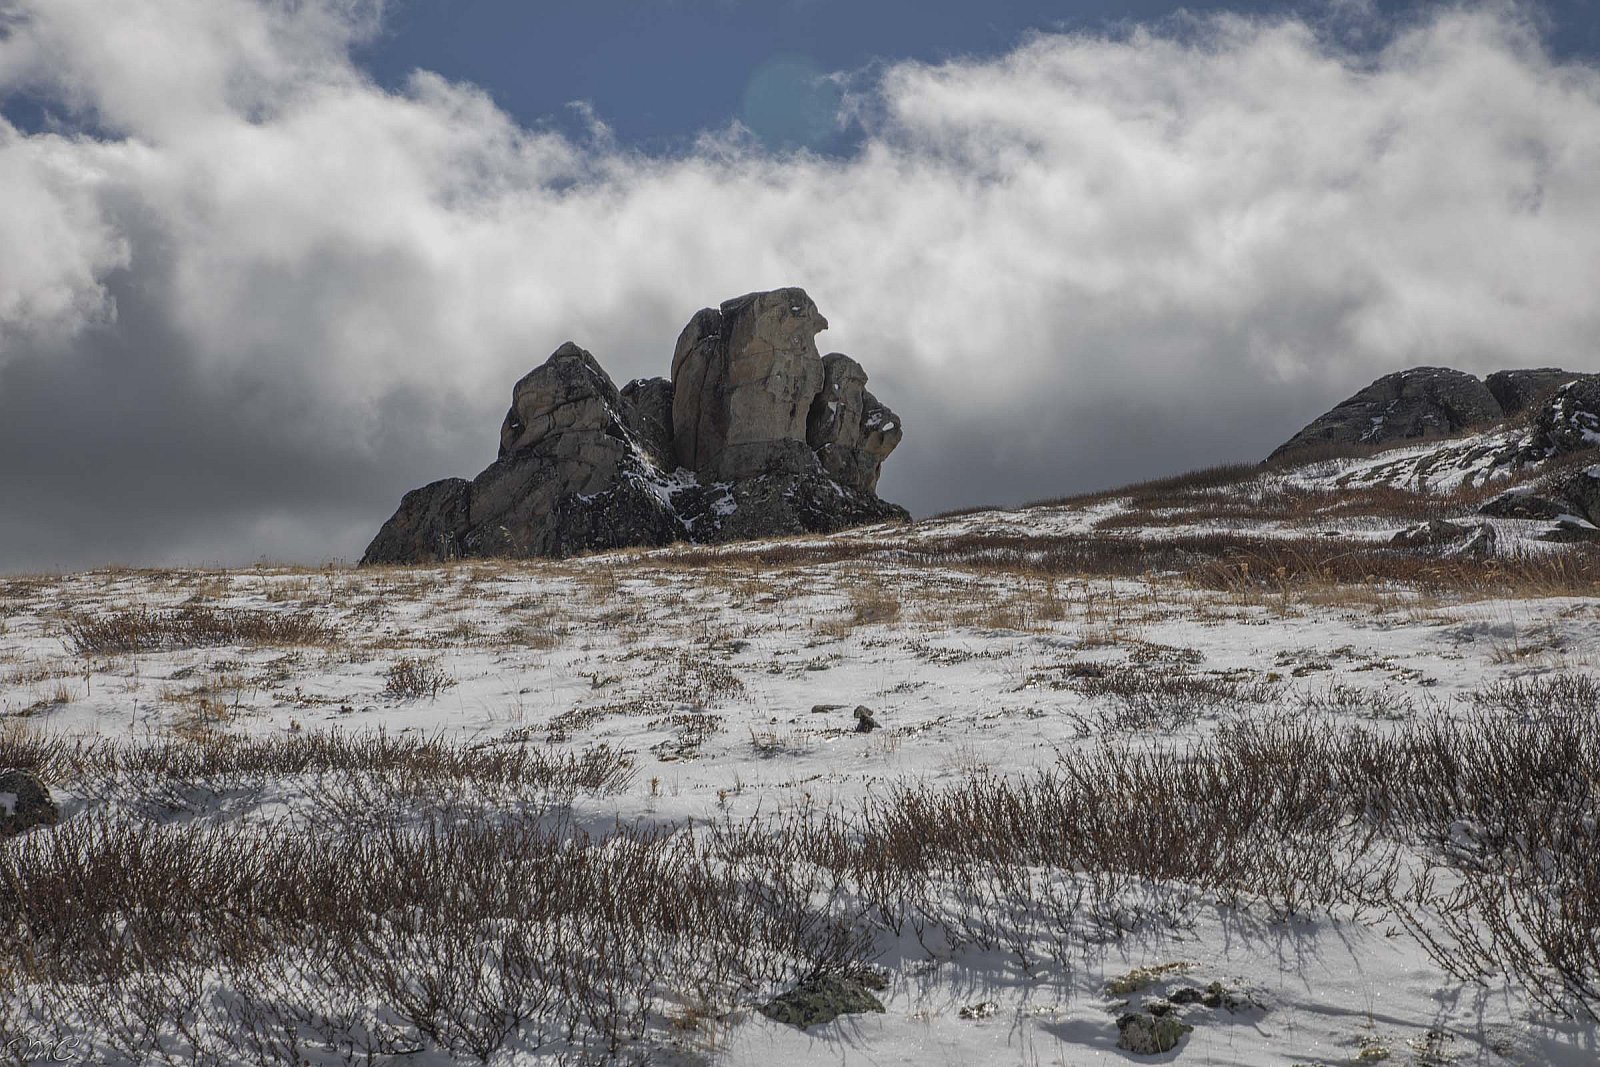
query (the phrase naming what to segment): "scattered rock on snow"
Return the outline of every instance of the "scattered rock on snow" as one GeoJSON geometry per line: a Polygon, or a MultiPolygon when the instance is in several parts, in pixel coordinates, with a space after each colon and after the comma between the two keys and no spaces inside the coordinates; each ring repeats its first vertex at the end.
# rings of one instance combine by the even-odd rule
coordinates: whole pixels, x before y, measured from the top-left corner
{"type": "Polygon", "coordinates": [[[1518,486],[1490,500],[1479,509],[1482,514],[1500,517],[1553,520],[1555,525],[1540,537],[1546,540],[1585,540],[1600,536],[1600,471],[1600,464],[1581,468],[1557,470],[1529,485],[1518,486]]]}
{"type": "Polygon", "coordinates": [[[855,707],[854,716],[857,721],[856,732],[861,733],[868,733],[878,729],[880,725],[876,720],[871,709],[863,705],[855,707]]]}
{"type": "Polygon", "coordinates": [[[1120,1033],[1118,1046],[1139,1055],[1155,1055],[1164,1053],[1176,1048],[1184,1036],[1195,1029],[1172,1015],[1156,1016],[1147,1012],[1133,1012],[1122,1015],[1116,1022],[1120,1033]]]}
{"type": "Polygon", "coordinates": [[[842,1014],[885,1013],[885,1007],[860,979],[824,975],[810,980],[775,998],[760,1008],[761,1013],[775,1021],[805,1029],[833,1021],[842,1014]]]}
{"type": "Polygon", "coordinates": [[[1497,538],[1494,527],[1486,523],[1460,524],[1438,519],[1433,519],[1393,535],[1389,544],[1399,547],[1426,548],[1448,546],[1452,555],[1493,556],[1497,538]]]}
{"type": "Polygon", "coordinates": [[[0,771],[0,837],[14,837],[37,827],[55,825],[59,820],[59,811],[47,788],[34,773],[23,770],[0,771]]]}
{"type": "Polygon", "coordinates": [[[958,1013],[959,1017],[964,1020],[981,1020],[990,1018],[996,1015],[1000,1007],[992,1001],[984,1001],[975,1004],[962,1007],[958,1013]]]}
{"type": "Polygon", "coordinates": [[[1196,965],[1185,961],[1175,961],[1148,967],[1138,967],[1124,975],[1112,978],[1107,982],[1106,991],[1109,996],[1122,997],[1141,991],[1155,984],[1191,970],[1196,965]]]}

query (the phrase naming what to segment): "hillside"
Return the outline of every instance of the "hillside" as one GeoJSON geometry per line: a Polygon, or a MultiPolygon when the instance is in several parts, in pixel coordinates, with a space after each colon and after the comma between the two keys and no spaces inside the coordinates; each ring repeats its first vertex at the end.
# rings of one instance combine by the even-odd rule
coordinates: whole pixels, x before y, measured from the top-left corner
{"type": "Polygon", "coordinates": [[[1597,872],[1600,608],[1592,518],[1480,513],[1504,496],[1550,496],[1594,461],[1582,447],[1530,460],[1540,427],[1527,422],[1379,450],[1210,471],[1050,504],[736,544],[624,550],[559,561],[478,560],[423,567],[114,570],[0,580],[0,764],[35,770],[60,805],[60,822],[1,843],[1,1039],[44,1035],[125,1063],[538,1062],[797,1063],[1590,1064],[1600,1035],[1600,876],[1597,872]],[[804,1030],[781,1020],[817,1006],[773,999],[798,987],[855,1012],[804,1030]]]}

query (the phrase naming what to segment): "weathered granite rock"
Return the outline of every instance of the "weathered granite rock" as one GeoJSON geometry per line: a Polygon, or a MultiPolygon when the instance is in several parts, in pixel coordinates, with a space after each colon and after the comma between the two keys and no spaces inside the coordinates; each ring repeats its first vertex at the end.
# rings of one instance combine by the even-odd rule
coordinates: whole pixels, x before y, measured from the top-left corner
{"type": "Polygon", "coordinates": [[[1552,460],[1562,460],[1532,483],[1516,486],[1480,506],[1479,513],[1499,517],[1552,520],[1559,524],[1544,536],[1551,541],[1593,540],[1600,525],[1600,463],[1584,463],[1582,455],[1600,448],[1600,377],[1584,374],[1557,388],[1533,414],[1526,435],[1514,445],[1507,466],[1524,467],[1552,460]]]}
{"type": "Polygon", "coordinates": [[[1485,384],[1502,408],[1504,415],[1514,416],[1542,402],[1563,385],[1582,376],[1559,368],[1529,368],[1496,371],[1485,377],[1485,384]]]}
{"type": "Polygon", "coordinates": [[[649,464],[645,449],[628,428],[619,391],[589,353],[569,342],[514,386],[511,406],[501,426],[499,458],[469,483],[457,478],[441,481],[406,495],[399,510],[381,529],[363,557],[363,564],[429,562],[459,557],[512,556],[565,556],[588,551],[642,544],[662,544],[685,538],[688,532],[657,489],[659,475],[649,464]]]}
{"type": "Polygon", "coordinates": [[[802,289],[790,288],[742,296],[696,314],[681,334],[673,362],[673,379],[637,379],[619,392],[591,354],[569,341],[516,384],[501,430],[499,458],[475,478],[443,480],[409,493],[369,546],[362,563],[425,562],[476,556],[561,556],[594,550],[686,540],[702,542],[839,530],[853,525],[910,518],[904,510],[875,495],[881,464],[903,437],[899,418],[865,390],[866,373],[844,355],[818,356],[813,337],[828,324],[802,289]]]}
{"type": "Polygon", "coordinates": [[[463,542],[470,527],[471,482],[460,478],[449,478],[434,482],[405,494],[397,511],[380,529],[363,556],[362,564],[436,562],[459,558],[464,555],[463,542]]]}
{"type": "Polygon", "coordinates": [[[0,838],[17,836],[37,827],[55,825],[59,820],[59,811],[47,788],[34,773],[23,770],[0,771],[0,838]]]}
{"type": "Polygon", "coordinates": [[[623,404],[617,389],[589,352],[570,341],[558,348],[543,364],[520,379],[513,388],[511,407],[502,424],[499,454],[501,458],[518,451],[531,448],[550,435],[575,432],[603,433],[618,416],[623,404]]]}
{"type": "Polygon", "coordinates": [[[800,470],[806,453],[806,423],[813,400],[823,388],[824,368],[813,338],[829,326],[803,289],[788,288],[742,296],[697,313],[681,334],[672,363],[676,451],[679,464],[716,480],[733,480],[769,471],[776,465],[800,470]]]}
{"type": "Polygon", "coordinates": [[[1492,499],[1479,508],[1480,513],[1498,517],[1546,520],[1555,524],[1539,536],[1544,540],[1563,542],[1600,539],[1600,463],[1579,468],[1567,468],[1554,471],[1530,484],[1516,487],[1492,499]]]}
{"type": "Polygon", "coordinates": [[[899,443],[902,435],[898,418],[866,389],[867,375],[858,363],[842,353],[832,353],[823,358],[824,376],[823,387],[812,403],[807,419],[806,440],[829,475],[842,484],[865,493],[875,492],[882,463],[899,443]]]}
{"type": "Polygon", "coordinates": [[[1446,436],[1497,422],[1505,416],[1500,404],[1484,382],[1469,374],[1447,368],[1421,367],[1383,376],[1308,425],[1270,455],[1270,460],[1319,447],[1379,444],[1416,439],[1446,436]]]}

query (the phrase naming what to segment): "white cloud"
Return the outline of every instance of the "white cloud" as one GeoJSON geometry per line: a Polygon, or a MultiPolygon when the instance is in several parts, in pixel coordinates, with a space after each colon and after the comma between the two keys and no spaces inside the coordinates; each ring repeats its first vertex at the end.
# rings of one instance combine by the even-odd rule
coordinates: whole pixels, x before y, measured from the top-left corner
{"type": "MultiPolygon", "coordinates": [[[[477,89],[419,73],[402,94],[379,90],[350,63],[347,47],[372,29],[376,4],[332,0],[0,0],[12,29],[0,43],[0,91],[28,87],[90,133],[0,134],[0,368],[67,359],[60,331],[101,339],[114,332],[111,284],[178,354],[194,395],[241,406],[241,426],[365,462],[370,475],[347,503],[379,522],[398,490],[451,469],[470,474],[488,457],[509,383],[569,336],[593,350],[618,378],[666,372],[675,333],[695,308],[750,289],[803,284],[835,325],[820,341],[858,356],[909,428],[883,486],[919,508],[1041,495],[1206,461],[1262,454],[1313,414],[1379,373],[1423,362],[1483,371],[1524,363],[1600,370],[1600,76],[1592,65],[1554,62],[1514,8],[1448,9],[1355,55],[1301,21],[1223,17],[1119,37],[1041,35],[999,59],[887,66],[860,111],[873,117],[862,149],[846,161],[766,155],[733,133],[708,135],[686,158],[646,158],[619,148],[599,124],[587,142],[520,128],[477,89]],[[435,397],[438,414],[408,427],[393,426],[395,397],[435,397]],[[424,471],[396,467],[396,433],[432,459],[424,471]]],[[[170,551],[225,555],[194,522],[170,551]]],[[[1353,39],[1372,17],[1356,4],[1339,14],[1341,39],[1353,39]]],[[[293,486],[261,504],[262,515],[294,506],[293,486]]],[[[349,509],[326,520],[332,538],[350,523],[349,509]]],[[[119,448],[115,424],[97,431],[119,448]]]]}

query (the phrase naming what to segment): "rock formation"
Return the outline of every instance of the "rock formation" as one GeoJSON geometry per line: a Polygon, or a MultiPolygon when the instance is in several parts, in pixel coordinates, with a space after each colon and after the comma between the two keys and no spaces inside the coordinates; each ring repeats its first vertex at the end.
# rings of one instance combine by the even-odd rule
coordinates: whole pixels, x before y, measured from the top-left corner
{"type": "Polygon", "coordinates": [[[1381,377],[1306,426],[1270,455],[1271,460],[1302,455],[1321,448],[1390,444],[1410,440],[1443,437],[1487,427],[1528,410],[1566,384],[1586,376],[1554,368],[1497,371],[1484,380],[1460,371],[1435,367],[1418,367],[1381,377]]]}
{"type": "Polygon", "coordinates": [[[1501,370],[1490,374],[1483,380],[1507,417],[1517,415],[1547,398],[1563,385],[1579,376],[1558,368],[1532,368],[1525,369],[1501,370]]]}
{"type": "Polygon", "coordinates": [[[1549,540],[1594,540],[1600,523],[1600,464],[1589,462],[1600,443],[1600,377],[1586,376],[1563,384],[1534,410],[1526,430],[1509,445],[1503,465],[1520,468],[1548,462],[1547,468],[1537,480],[1502,493],[1481,506],[1480,512],[1491,516],[1554,520],[1558,525],[1545,536],[1549,540]]]}
{"type": "Polygon", "coordinates": [[[867,376],[858,363],[843,354],[819,355],[813,339],[828,324],[804,290],[789,288],[738,297],[697,313],[681,333],[672,362],[672,379],[641,379],[618,390],[591,354],[569,341],[516,384],[500,434],[499,458],[473,480],[450,478],[411,491],[369,546],[362,563],[400,563],[489,556],[562,556],[608,548],[818,532],[909,516],[875,495],[881,464],[901,441],[901,421],[865,389],[867,376]]]}

